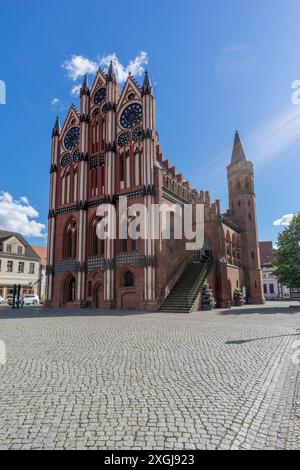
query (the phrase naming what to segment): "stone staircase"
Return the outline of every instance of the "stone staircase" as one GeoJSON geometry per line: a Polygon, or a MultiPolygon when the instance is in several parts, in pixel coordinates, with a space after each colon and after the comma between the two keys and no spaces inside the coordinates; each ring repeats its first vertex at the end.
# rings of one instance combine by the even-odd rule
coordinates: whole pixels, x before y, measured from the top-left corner
{"type": "Polygon", "coordinates": [[[167,312],[190,313],[193,309],[195,303],[209,274],[210,266],[210,262],[206,262],[194,263],[190,263],[183,272],[181,276],[169,294],[160,306],[158,310],[162,312],[167,312]]]}

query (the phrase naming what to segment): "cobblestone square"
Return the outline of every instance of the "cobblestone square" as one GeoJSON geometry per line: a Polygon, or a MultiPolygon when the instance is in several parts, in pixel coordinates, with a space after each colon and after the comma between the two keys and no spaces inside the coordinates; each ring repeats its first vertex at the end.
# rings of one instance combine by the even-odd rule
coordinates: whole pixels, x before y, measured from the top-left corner
{"type": "Polygon", "coordinates": [[[288,303],[274,303],[263,306],[254,306],[189,314],[149,313],[85,310],[45,310],[39,307],[16,311],[0,306],[0,339],[6,343],[6,364],[0,366],[0,449],[300,449],[299,361],[300,355],[300,306],[291,310],[288,303]]]}

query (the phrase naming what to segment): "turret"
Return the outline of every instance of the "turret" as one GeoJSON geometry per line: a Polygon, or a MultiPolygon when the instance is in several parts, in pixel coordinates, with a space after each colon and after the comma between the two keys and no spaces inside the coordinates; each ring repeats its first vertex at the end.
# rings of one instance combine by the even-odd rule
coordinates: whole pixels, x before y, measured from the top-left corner
{"type": "Polygon", "coordinates": [[[234,223],[240,227],[241,245],[241,254],[242,266],[244,269],[244,281],[249,301],[256,303],[263,303],[263,298],[262,283],[260,265],[257,224],[253,166],[252,162],[248,161],[238,132],[235,133],[231,162],[227,168],[229,203],[230,208],[229,217],[234,223]]]}
{"type": "Polygon", "coordinates": [[[52,133],[52,137],[55,137],[59,135],[61,127],[60,129],[60,125],[59,118],[57,115],[56,120],[52,133]]]}
{"type": "Polygon", "coordinates": [[[144,79],[142,87],[142,95],[147,94],[153,94],[152,86],[149,77],[147,69],[145,72],[144,79]]]}

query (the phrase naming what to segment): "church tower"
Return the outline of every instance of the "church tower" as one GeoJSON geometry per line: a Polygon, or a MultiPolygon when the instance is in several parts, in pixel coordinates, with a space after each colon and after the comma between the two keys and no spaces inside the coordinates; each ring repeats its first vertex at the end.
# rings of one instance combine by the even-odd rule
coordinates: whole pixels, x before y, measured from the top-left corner
{"type": "Polygon", "coordinates": [[[243,146],[238,132],[236,132],[234,140],[231,162],[227,168],[227,172],[229,195],[230,218],[234,223],[240,227],[241,233],[241,261],[244,273],[244,285],[246,288],[246,295],[250,303],[260,304],[264,302],[260,264],[258,240],[258,236],[256,212],[256,204],[254,182],[253,163],[247,160],[243,146]]]}

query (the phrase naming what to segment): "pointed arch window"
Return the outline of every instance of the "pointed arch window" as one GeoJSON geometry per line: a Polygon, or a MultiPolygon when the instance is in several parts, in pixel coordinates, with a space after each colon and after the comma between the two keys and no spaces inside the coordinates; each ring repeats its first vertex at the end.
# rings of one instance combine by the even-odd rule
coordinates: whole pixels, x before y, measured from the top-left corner
{"type": "Polygon", "coordinates": [[[120,162],[119,160],[120,166],[120,182],[123,182],[125,178],[125,157],[123,153],[121,154],[120,155],[120,162]]]}
{"type": "Polygon", "coordinates": [[[102,256],[104,253],[104,240],[99,239],[97,233],[97,226],[98,220],[94,219],[90,226],[90,256],[102,256]]]}
{"type": "Polygon", "coordinates": [[[74,278],[72,277],[69,281],[67,287],[67,302],[73,302],[75,301],[76,289],[76,282],[74,278]]]}
{"type": "Polygon", "coordinates": [[[67,225],[66,229],[65,238],[65,258],[76,258],[76,254],[77,234],[77,227],[76,220],[74,219],[67,225]]]}
{"type": "Polygon", "coordinates": [[[123,276],[123,287],[133,287],[134,285],[134,274],[130,271],[126,271],[123,276]]]}

